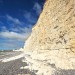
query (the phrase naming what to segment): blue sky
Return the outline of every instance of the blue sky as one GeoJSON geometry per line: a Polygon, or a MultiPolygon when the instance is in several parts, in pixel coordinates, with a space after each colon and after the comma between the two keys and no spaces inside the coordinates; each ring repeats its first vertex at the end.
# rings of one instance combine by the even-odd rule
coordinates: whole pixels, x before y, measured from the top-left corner
{"type": "Polygon", "coordinates": [[[45,0],[0,0],[0,50],[9,50],[18,49],[22,47],[23,47],[24,44],[26,40],[29,36],[31,32],[32,27],[34,26],[37,21],[40,14],[43,8],[43,5],[45,0]]]}

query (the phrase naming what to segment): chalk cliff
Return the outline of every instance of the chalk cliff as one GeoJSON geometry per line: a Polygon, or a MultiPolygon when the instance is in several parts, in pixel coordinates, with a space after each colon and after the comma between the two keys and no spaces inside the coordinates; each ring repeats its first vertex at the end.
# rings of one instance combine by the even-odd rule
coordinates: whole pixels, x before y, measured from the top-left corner
{"type": "Polygon", "coordinates": [[[45,2],[43,10],[35,26],[33,27],[32,32],[30,36],[26,42],[24,48],[25,54],[28,56],[25,56],[26,60],[26,62],[30,64],[29,66],[31,66],[30,69],[33,70],[38,70],[37,75],[71,75],[73,72],[73,75],[75,75],[75,47],[75,0],[46,0],[46,2],[45,2]],[[59,69],[61,71],[60,74],[58,73],[59,69]],[[73,69],[74,71],[72,71],[73,69]],[[55,74],[56,73],[58,74],[55,74]]]}

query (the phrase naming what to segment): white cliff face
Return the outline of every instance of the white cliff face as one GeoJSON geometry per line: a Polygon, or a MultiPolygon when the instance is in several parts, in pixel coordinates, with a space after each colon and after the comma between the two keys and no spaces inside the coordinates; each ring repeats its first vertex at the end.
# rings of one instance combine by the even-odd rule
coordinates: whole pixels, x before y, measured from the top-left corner
{"type": "MultiPolygon", "coordinates": [[[[25,53],[30,56],[26,56],[26,58],[27,62],[32,64],[31,67],[34,71],[35,69],[39,70],[38,73],[38,75],[51,75],[55,71],[59,69],[63,69],[68,70],[75,69],[75,0],[46,0],[43,11],[42,12],[37,23],[33,29],[32,30],[31,36],[28,39],[25,44],[24,49],[25,53]]],[[[65,73],[64,75],[66,75],[65,73]]]]}

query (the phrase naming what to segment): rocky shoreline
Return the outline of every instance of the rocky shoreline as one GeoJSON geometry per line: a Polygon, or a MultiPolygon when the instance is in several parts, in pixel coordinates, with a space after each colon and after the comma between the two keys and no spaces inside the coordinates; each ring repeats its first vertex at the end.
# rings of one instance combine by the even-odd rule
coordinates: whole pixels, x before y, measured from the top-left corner
{"type": "MultiPolygon", "coordinates": [[[[35,52],[31,52],[31,53],[30,52],[25,52],[26,54],[25,54],[25,59],[24,62],[26,62],[28,65],[22,68],[27,69],[28,68],[30,71],[34,71],[34,72],[36,75],[75,75],[75,69],[61,69],[60,67],[57,67],[57,64],[55,63],[55,59],[54,59],[56,56],[53,57],[52,56],[50,57],[50,56],[48,57],[48,54],[50,54],[48,50],[47,55],[46,52],[44,53],[43,52],[37,52],[35,51],[35,52]],[[47,57],[48,57],[48,58],[47,57]],[[52,59],[51,58],[52,58],[52,59]]],[[[60,58],[58,62],[61,62],[60,58]]],[[[61,67],[63,67],[63,64],[61,64],[61,67]]],[[[65,63],[64,65],[66,65],[65,63]]],[[[51,52],[51,51],[50,52],[51,52]]],[[[55,55],[55,54],[54,54],[55,55]]]]}
{"type": "MultiPolygon", "coordinates": [[[[22,57],[18,59],[12,60],[12,61],[2,62],[2,61],[0,61],[0,75],[35,75],[35,73],[30,71],[29,69],[24,69],[20,67],[24,67],[24,66],[27,66],[28,64],[22,61],[23,60],[26,58],[22,57]]],[[[3,57],[4,58],[4,57],[7,57],[10,56],[9,58],[11,58],[12,57],[12,55],[10,56],[10,54],[8,53],[8,56],[5,55],[5,56],[3,57]]],[[[21,52],[20,53],[18,52],[17,53],[14,53],[14,56],[17,55],[21,54],[21,52]]],[[[13,52],[10,53],[13,54],[13,52]]],[[[5,53],[2,53],[5,54],[5,53]]],[[[3,58],[1,57],[1,58],[3,58]]]]}

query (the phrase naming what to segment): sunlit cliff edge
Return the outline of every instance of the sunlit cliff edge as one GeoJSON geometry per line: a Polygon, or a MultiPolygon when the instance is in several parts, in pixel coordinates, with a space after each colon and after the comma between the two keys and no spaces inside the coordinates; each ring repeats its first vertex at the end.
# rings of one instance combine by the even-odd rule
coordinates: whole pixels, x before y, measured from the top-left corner
{"type": "MultiPolygon", "coordinates": [[[[56,75],[55,73],[59,70],[73,70],[75,71],[75,0],[46,0],[46,2],[45,2],[43,10],[38,20],[38,21],[34,27],[33,26],[32,32],[30,36],[27,40],[24,47],[24,51],[26,55],[25,58],[26,60],[25,61],[29,64],[28,68],[31,70],[35,70],[39,71],[35,73],[38,75],[56,75]]],[[[69,72],[68,74],[65,73],[61,74],[56,74],[58,75],[69,75],[73,73],[70,73],[70,71],[69,72]]],[[[73,75],[75,75],[75,72],[74,73],[73,75]]]]}

